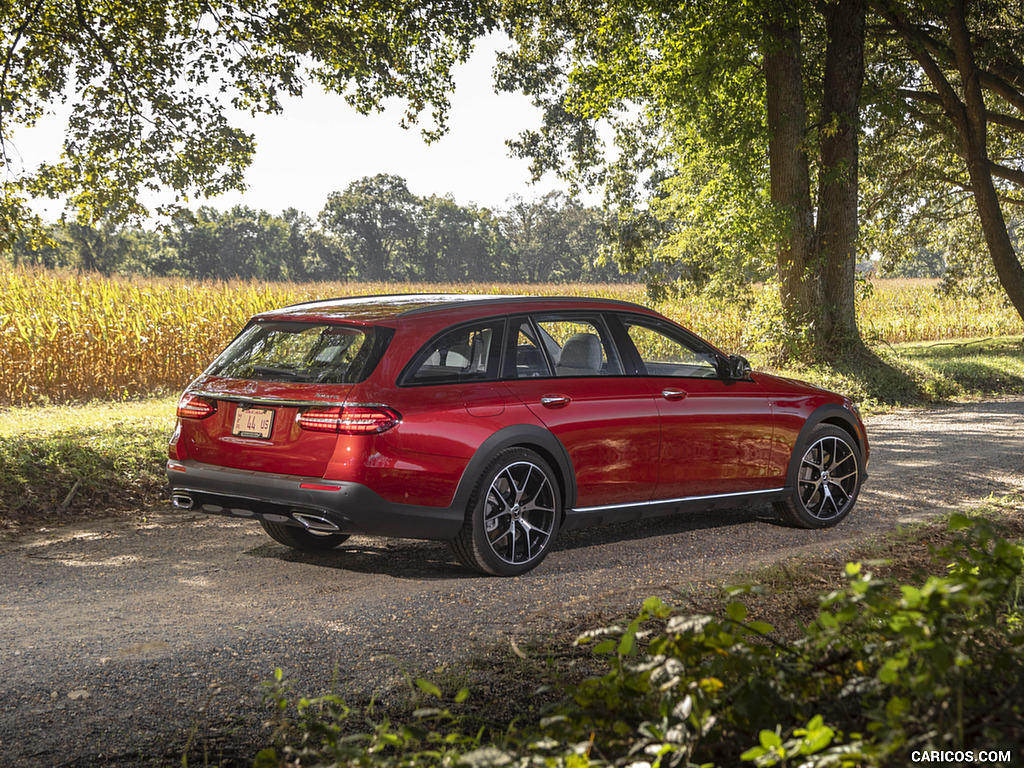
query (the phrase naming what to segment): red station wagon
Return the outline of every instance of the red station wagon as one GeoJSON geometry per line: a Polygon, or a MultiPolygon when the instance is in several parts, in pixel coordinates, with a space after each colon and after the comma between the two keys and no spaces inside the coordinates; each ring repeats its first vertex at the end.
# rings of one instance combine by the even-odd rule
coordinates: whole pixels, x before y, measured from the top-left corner
{"type": "Polygon", "coordinates": [[[447,541],[462,564],[488,574],[513,576],[533,569],[547,555],[559,530],[686,510],[771,502],[785,523],[810,529],[835,525],[849,514],[866,474],[868,445],[863,424],[850,399],[804,383],[754,372],[742,357],[730,357],[657,312],[631,303],[604,299],[449,295],[404,295],[348,298],[295,305],[255,316],[215,362],[187,388],[179,403],[167,466],[173,503],[181,508],[257,520],[274,540],[300,550],[328,550],[355,533],[447,541]]]}

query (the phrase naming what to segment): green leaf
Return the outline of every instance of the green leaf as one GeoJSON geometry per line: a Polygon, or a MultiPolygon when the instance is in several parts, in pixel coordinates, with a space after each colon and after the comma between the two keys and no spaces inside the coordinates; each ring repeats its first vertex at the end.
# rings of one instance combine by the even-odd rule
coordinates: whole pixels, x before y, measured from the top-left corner
{"type": "Polygon", "coordinates": [[[975,522],[967,516],[959,512],[955,512],[949,517],[948,527],[950,531],[956,531],[969,529],[975,526],[975,522]]]}
{"type": "Polygon", "coordinates": [[[741,754],[741,760],[746,761],[755,761],[767,754],[768,750],[760,746],[756,746],[749,749],[741,754]]]}
{"type": "Polygon", "coordinates": [[[274,748],[266,748],[258,752],[253,763],[253,768],[279,768],[280,764],[277,758],[276,752],[274,748]]]}
{"type": "Polygon", "coordinates": [[[747,615],[747,610],[744,604],[737,602],[733,602],[727,606],[726,612],[730,619],[738,623],[743,622],[747,615]]]}
{"type": "Polygon", "coordinates": [[[781,749],[782,743],[780,736],[775,731],[761,730],[759,733],[759,741],[762,747],[769,750],[773,749],[781,749]]]}
{"type": "Polygon", "coordinates": [[[899,678],[899,672],[907,666],[907,660],[903,658],[891,658],[886,660],[879,670],[877,674],[878,679],[887,684],[893,684],[897,682],[899,678]]]}
{"type": "Polygon", "coordinates": [[[902,593],[904,602],[905,602],[908,608],[916,608],[922,603],[922,591],[910,585],[902,585],[900,589],[902,593]]]}
{"type": "Polygon", "coordinates": [[[765,635],[769,634],[774,631],[774,627],[766,622],[758,621],[753,621],[748,623],[749,628],[758,633],[765,635]]]}
{"type": "Polygon", "coordinates": [[[634,655],[637,651],[635,632],[631,631],[627,631],[622,637],[617,650],[618,654],[622,656],[629,656],[634,655]]]}

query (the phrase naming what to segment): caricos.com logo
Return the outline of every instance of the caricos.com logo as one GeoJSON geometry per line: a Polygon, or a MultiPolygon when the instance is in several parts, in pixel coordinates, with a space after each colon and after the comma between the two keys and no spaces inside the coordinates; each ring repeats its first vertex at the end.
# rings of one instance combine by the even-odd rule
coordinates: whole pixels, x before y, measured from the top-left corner
{"type": "Polygon", "coordinates": [[[910,755],[912,763],[929,763],[933,764],[948,763],[963,765],[996,764],[1010,765],[1013,758],[1012,751],[983,750],[979,751],[963,750],[956,751],[948,750],[914,750],[910,755]]]}

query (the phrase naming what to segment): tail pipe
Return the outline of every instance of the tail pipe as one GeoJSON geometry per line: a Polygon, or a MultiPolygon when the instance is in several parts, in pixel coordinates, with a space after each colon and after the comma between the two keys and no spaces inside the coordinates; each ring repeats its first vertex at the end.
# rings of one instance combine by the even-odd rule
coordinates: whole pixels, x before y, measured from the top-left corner
{"type": "Polygon", "coordinates": [[[173,494],[171,500],[174,507],[181,509],[188,510],[192,509],[194,503],[192,498],[190,496],[183,494],[173,494]]]}
{"type": "Polygon", "coordinates": [[[290,516],[301,524],[308,530],[318,533],[331,533],[340,532],[340,527],[331,521],[323,517],[305,512],[293,511],[290,516]]]}

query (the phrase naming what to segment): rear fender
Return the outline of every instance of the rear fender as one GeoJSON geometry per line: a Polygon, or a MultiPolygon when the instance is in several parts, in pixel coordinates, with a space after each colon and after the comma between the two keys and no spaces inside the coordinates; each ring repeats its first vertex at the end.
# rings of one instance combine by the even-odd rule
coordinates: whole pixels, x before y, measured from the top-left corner
{"type": "Polygon", "coordinates": [[[470,460],[461,478],[452,504],[453,508],[465,509],[478,480],[488,465],[498,453],[507,448],[524,447],[535,451],[548,460],[554,470],[560,476],[563,501],[563,509],[572,509],[576,499],[576,478],[574,468],[565,446],[549,431],[536,425],[520,424],[503,428],[486,439],[470,460]]]}

